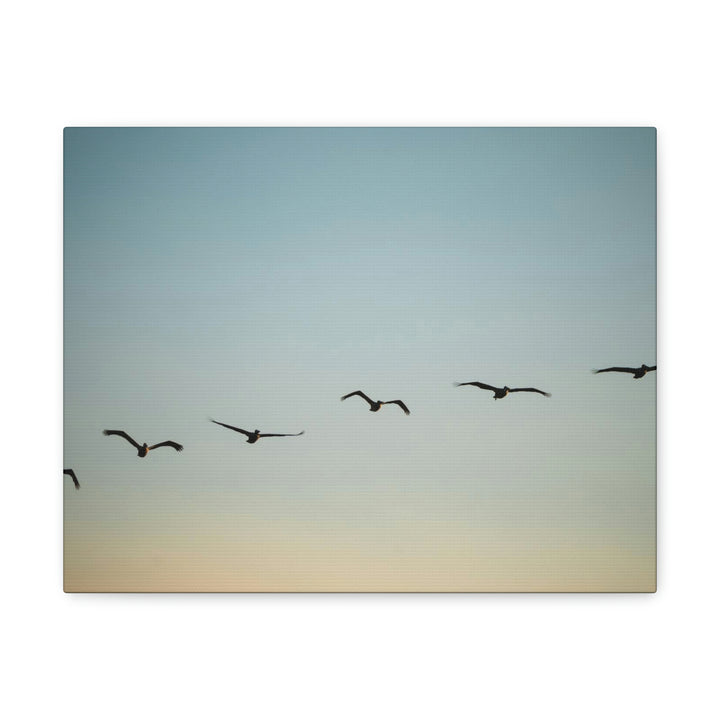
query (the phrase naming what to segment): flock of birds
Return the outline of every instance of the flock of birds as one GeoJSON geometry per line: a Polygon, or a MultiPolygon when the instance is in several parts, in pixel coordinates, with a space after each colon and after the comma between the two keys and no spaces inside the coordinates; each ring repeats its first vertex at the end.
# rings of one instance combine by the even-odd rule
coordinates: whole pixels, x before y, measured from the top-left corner
{"type": "MultiPolygon", "coordinates": [[[[151,445],[139,443],[123,430],[111,430],[106,429],[102,432],[106,436],[118,436],[123,438],[137,450],[137,456],[144,459],[150,451],[162,447],[170,447],[180,452],[184,449],[182,444],[169,440],[151,445]]],[[[551,393],[531,387],[525,388],[496,387],[482,382],[474,381],[462,383],[455,383],[455,387],[466,386],[474,386],[480,389],[492,391],[495,400],[505,398],[509,393],[518,392],[532,392],[540,394],[546,397],[551,397],[551,393]]],[[[246,442],[252,444],[265,437],[296,437],[304,434],[304,430],[298,433],[263,433],[258,430],[250,431],[211,419],[211,422],[243,435],[247,438],[246,442]]],[[[360,397],[368,403],[370,412],[377,412],[385,405],[397,404],[407,416],[411,413],[403,400],[395,400],[387,401],[373,400],[360,390],[356,390],[341,397],[342,401],[354,396],[360,397]]],[[[634,379],[639,379],[645,376],[648,372],[656,370],[656,366],[648,366],[644,364],[637,368],[613,367],[592,371],[596,374],[608,372],[618,372],[632,374],[634,379]]],[[[72,480],[76,489],[80,489],[80,484],[73,469],[63,469],[63,474],[69,476],[72,480]]]]}

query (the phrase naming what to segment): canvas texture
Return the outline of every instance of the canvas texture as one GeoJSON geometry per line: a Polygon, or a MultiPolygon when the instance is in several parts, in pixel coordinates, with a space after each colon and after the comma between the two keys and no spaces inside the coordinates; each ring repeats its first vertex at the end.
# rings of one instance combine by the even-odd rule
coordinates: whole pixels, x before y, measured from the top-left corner
{"type": "Polygon", "coordinates": [[[100,128],[76,127],[64,130],[64,588],[66,592],[654,592],[656,588],[656,384],[656,183],[655,128],[100,128]]]}

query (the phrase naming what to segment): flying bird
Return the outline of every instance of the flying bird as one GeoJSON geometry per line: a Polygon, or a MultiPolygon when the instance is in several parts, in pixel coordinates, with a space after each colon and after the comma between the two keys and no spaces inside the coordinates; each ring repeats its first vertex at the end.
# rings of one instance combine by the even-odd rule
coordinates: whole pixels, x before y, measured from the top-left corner
{"type": "Polygon", "coordinates": [[[140,458],[146,457],[150,450],[153,450],[160,447],[167,446],[174,448],[176,451],[180,452],[184,449],[181,444],[171,441],[166,441],[150,446],[146,442],[141,445],[138,443],[125,432],[121,430],[107,430],[108,429],[102,431],[105,436],[116,435],[124,438],[137,449],[138,453],[137,453],[140,458]]]}
{"type": "Polygon", "coordinates": [[[262,433],[257,429],[252,432],[247,431],[240,428],[216,421],[211,419],[211,422],[232,430],[241,433],[247,437],[246,443],[254,443],[263,437],[276,437],[299,436],[304,434],[304,431],[294,434],[282,434],[262,433]]]}
{"type": "Polygon", "coordinates": [[[73,469],[64,469],[63,474],[71,477],[73,481],[74,485],[76,489],[80,489],[80,485],[75,473],[73,469]]]}
{"type": "Polygon", "coordinates": [[[495,400],[505,398],[509,393],[516,392],[533,392],[541,394],[547,397],[551,397],[551,393],[534,388],[510,388],[507,386],[500,388],[479,382],[468,382],[464,383],[455,383],[455,387],[469,385],[475,386],[481,389],[485,389],[493,391],[495,400]]]}
{"type": "Polygon", "coordinates": [[[370,405],[369,412],[378,412],[383,405],[392,404],[397,404],[402,408],[406,415],[410,415],[410,412],[406,405],[401,400],[385,401],[373,401],[366,395],[362,391],[358,390],[341,397],[342,402],[348,398],[356,395],[361,397],[370,405]]]}
{"type": "Polygon", "coordinates": [[[656,366],[649,367],[644,364],[639,368],[634,368],[614,367],[592,371],[596,374],[607,372],[620,372],[633,374],[634,379],[638,379],[644,377],[648,371],[656,371],[656,366]]]}

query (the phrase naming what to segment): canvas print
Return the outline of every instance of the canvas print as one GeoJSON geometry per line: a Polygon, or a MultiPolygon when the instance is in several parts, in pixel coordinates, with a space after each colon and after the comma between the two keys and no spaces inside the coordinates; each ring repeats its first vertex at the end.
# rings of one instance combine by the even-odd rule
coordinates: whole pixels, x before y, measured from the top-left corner
{"type": "Polygon", "coordinates": [[[654,128],[112,128],[72,127],[64,130],[64,590],[68,592],[654,592],[656,587],[656,385],[658,371],[656,353],[656,133],[654,128]]]}

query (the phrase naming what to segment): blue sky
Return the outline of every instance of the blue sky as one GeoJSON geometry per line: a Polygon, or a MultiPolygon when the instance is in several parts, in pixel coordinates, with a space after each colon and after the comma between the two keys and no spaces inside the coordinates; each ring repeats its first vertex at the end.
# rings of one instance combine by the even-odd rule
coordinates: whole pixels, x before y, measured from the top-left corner
{"type": "Polygon", "coordinates": [[[67,589],[470,589],[653,589],[655,580],[655,376],[591,375],[592,367],[655,364],[655,130],[651,128],[342,128],[258,129],[70,128],[65,131],[65,465],[76,468],[83,490],[65,489],[65,568],[67,589]],[[123,440],[100,435],[103,428],[123,428],[141,441],[178,440],[186,451],[159,450],[141,461],[123,440]],[[454,380],[548,389],[553,397],[519,393],[501,401],[472,387],[454,388],[454,380]],[[248,429],[307,434],[246,445],[241,437],[208,422],[209,417],[248,429]],[[402,398],[413,412],[408,418],[394,405],[372,415],[358,397],[341,404],[339,396],[358,389],[383,400],[402,398]]]}

